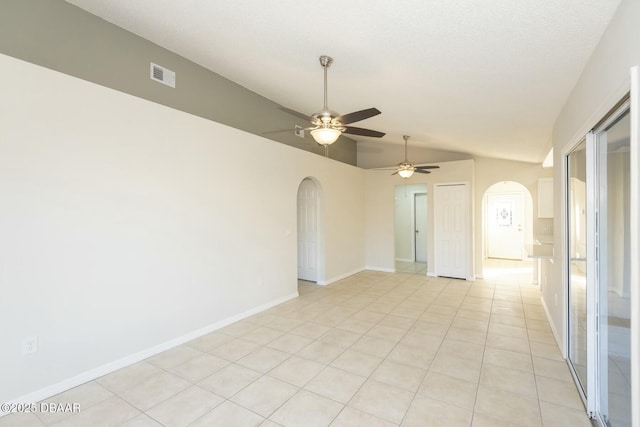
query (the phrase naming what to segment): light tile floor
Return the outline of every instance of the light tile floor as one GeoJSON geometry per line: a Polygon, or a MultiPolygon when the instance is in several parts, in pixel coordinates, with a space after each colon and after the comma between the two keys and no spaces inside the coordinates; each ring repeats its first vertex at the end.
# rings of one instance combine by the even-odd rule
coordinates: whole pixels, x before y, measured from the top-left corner
{"type": "Polygon", "coordinates": [[[365,271],[326,287],[300,282],[300,297],[181,346],[165,352],[51,398],[49,402],[78,402],[83,410],[76,414],[17,414],[0,418],[0,426],[303,426],[499,426],[590,426],[566,365],[557,348],[540,303],[538,287],[497,275],[473,282],[406,274],[365,271]]]}
{"type": "Polygon", "coordinates": [[[485,280],[498,285],[517,285],[521,286],[533,284],[534,262],[532,259],[526,259],[522,261],[516,260],[489,258],[483,259],[483,276],[485,280]]]}
{"type": "Polygon", "coordinates": [[[395,271],[399,273],[406,273],[421,274],[426,275],[427,271],[427,263],[416,262],[396,261],[395,264],[395,271]]]}

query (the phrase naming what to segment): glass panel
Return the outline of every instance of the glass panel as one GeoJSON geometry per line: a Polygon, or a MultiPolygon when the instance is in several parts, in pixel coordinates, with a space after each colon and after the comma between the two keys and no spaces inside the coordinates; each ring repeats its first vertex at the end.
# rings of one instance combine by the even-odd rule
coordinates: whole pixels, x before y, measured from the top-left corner
{"type": "Polygon", "coordinates": [[[584,141],[567,156],[567,184],[568,192],[567,207],[569,266],[569,360],[573,367],[585,397],[587,393],[587,310],[586,306],[587,250],[586,201],[586,142],[584,141]]]}
{"type": "Polygon", "coordinates": [[[631,426],[630,353],[630,200],[630,127],[628,111],[597,136],[598,150],[599,200],[599,254],[598,282],[599,296],[599,336],[598,340],[599,354],[599,413],[608,426],[631,426]]]}

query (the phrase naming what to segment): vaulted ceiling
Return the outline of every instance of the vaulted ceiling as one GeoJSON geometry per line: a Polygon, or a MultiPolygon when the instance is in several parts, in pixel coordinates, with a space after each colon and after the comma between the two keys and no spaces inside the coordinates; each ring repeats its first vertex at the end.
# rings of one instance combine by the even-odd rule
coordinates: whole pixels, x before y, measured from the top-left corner
{"type": "MultiPolygon", "coordinates": [[[[329,70],[329,107],[341,114],[374,106],[383,113],[356,125],[386,132],[380,143],[402,144],[402,134],[410,135],[413,146],[530,162],[541,162],[550,148],[553,124],[621,0],[327,0],[319,2],[308,0],[109,0],[68,0],[69,2],[193,61],[255,92],[291,109],[310,114],[323,108],[323,75],[317,58],[325,53],[336,60],[329,70]]],[[[371,142],[371,138],[355,137],[356,141],[371,142]]]]}

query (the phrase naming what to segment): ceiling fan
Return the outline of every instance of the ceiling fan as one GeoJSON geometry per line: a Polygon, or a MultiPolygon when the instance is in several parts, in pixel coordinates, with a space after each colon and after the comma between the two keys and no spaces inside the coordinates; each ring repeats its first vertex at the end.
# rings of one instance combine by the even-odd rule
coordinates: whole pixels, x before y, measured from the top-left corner
{"type": "MultiPolygon", "coordinates": [[[[385,133],[373,130],[356,127],[348,125],[377,115],[381,113],[377,108],[370,108],[343,115],[328,109],[327,82],[327,71],[333,62],[333,58],[325,55],[319,57],[320,63],[324,71],[324,106],[322,110],[310,116],[282,106],[278,107],[282,110],[311,123],[311,126],[303,129],[309,131],[316,142],[324,146],[326,151],[327,146],[335,142],[342,133],[356,135],[380,138],[384,136],[385,133]]],[[[263,134],[292,131],[296,129],[286,129],[267,132],[263,134]]]]}
{"type": "Polygon", "coordinates": [[[424,174],[430,174],[429,169],[439,169],[439,166],[417,166],[412,164],[408,162],[407,157],[407,144],[410,137],[411,136],[405,135],[403,137],[405,143],[404,152],[405,153],[404,162],[398,164],[396,168],[389,168],[377,169],[380,170],[396,170],[391,175],[397,174],[406,179],[412,176],[414,172],[424,174]]]}

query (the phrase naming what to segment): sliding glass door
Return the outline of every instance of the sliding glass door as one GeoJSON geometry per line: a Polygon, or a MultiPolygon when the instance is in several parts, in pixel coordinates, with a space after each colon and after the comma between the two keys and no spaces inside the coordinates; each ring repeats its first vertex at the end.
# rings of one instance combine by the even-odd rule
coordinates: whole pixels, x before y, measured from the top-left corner
{"type": "Polygon", "coordinates": [[[594,130],[565,157],[566,191],[568,313],[568,360],[590,416],[599,420],[601,424],[612,427],[631,425],[631,313],[630,184],[630,124],[629,103],[625,103],[603,120],[594,130]]]}
{"type": "Polygon", "coordinates": [[[630,117],[628,108],[623,108],[608,119],[596,132],[596,151],[598,185],[597,212],[598,212],[597,245],[600,255],[597,260],[598,271],[596,300],[598,309],[597,318],[598,399],[597,412],[607,426],[631,426],[631,376],[630,319],[631,315],[630,290],[630,117]]]}
{"type": "Polygon", "coordinates": [[[583,140],[567,157],[567,226],[568,234],[567,238],[568,246],[568,285],[569,307],[568,327],[569,331],[568,358],[570,364],[573,369],[577,384],[584,398],[586,399],[588,382],[587,373],[587,252],[587,224],[586,220],[587,212],[587,184],[586,180],[587,160],[586,140],[583,140]]]}

